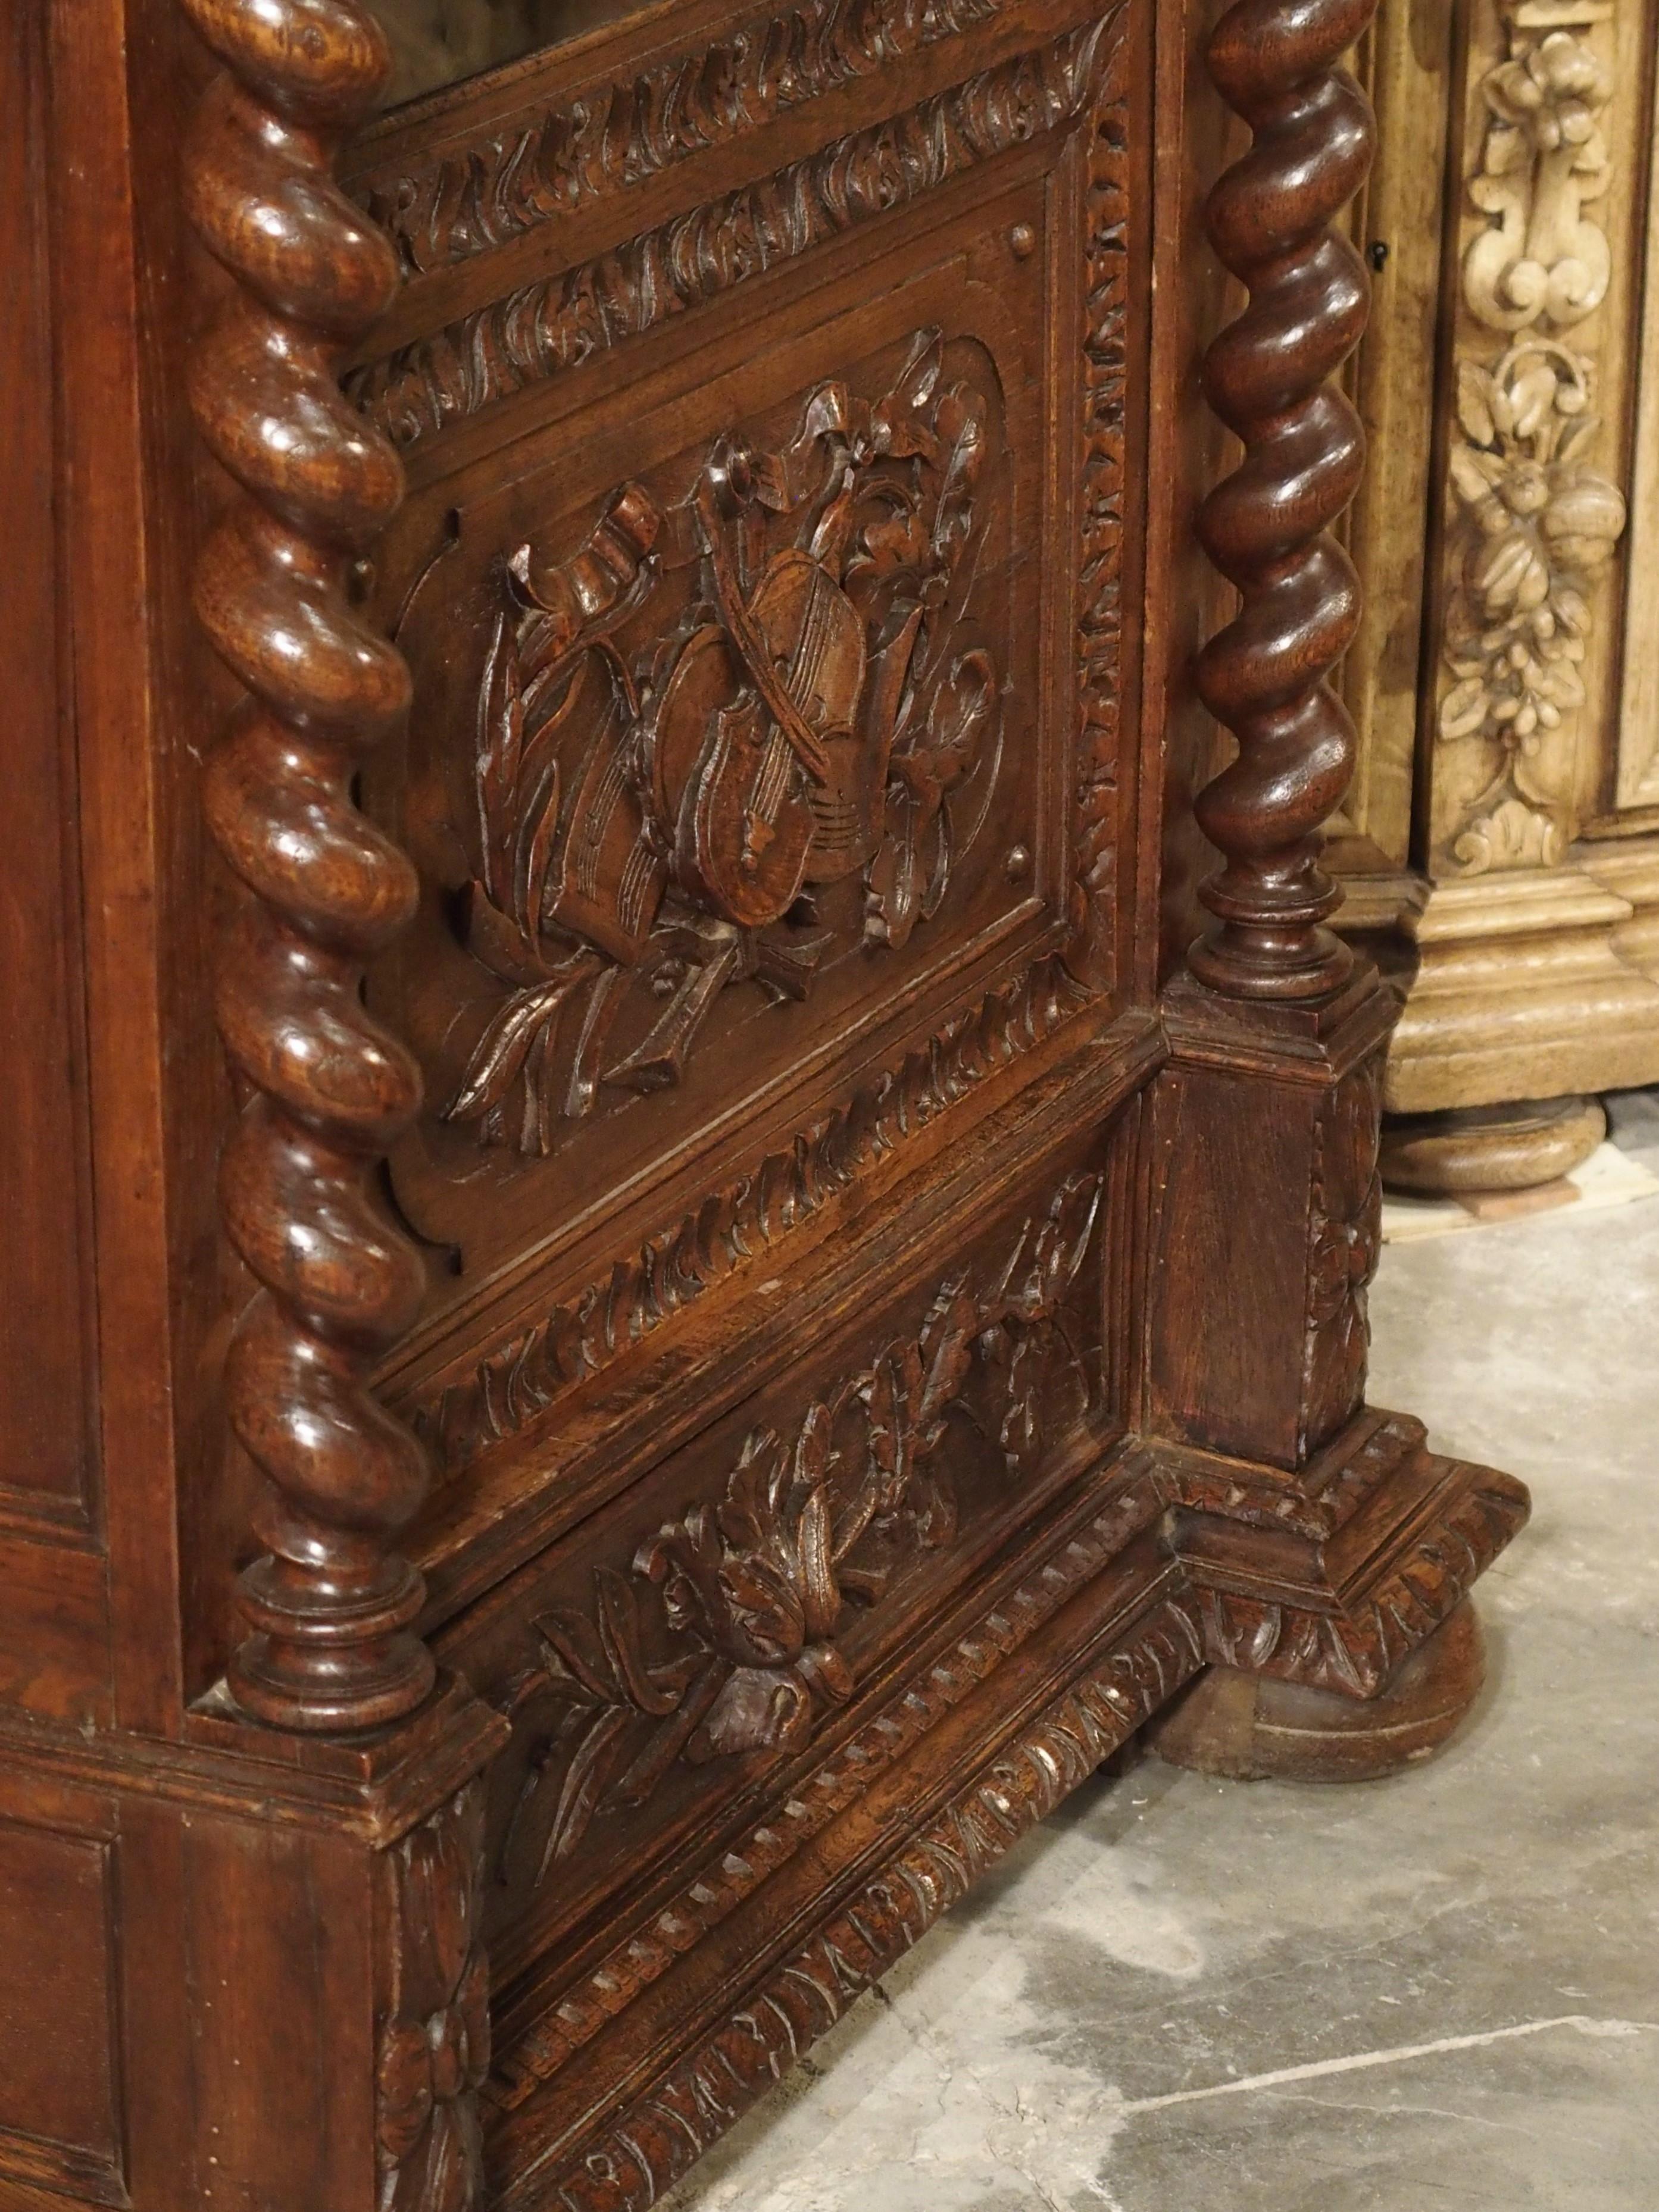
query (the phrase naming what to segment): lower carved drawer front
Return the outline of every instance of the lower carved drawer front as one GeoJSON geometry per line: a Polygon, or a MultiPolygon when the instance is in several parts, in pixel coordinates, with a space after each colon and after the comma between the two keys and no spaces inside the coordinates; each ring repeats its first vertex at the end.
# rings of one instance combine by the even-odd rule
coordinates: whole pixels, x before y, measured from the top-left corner
{"type": "Polygon", "coordinates": [[[778,1346],[782,1370],[460,1620],[444,1655],[513,1721],[513,1742],[494,1768],[489,1838],[491,1925],[500,1975],[578,1930],[602,1899],[609,1918],[620,1873],[631,1886],[668,1853],[704,1847],[781,1768],[841,1722],[960,1589],[1101,1449],[1110,1428],[1102,1361],[1103,1152],[1071,1149],[989,1228],[906,1258],[898,1287],[814,1344],[778,1346]]]}
{"type": "MultiPolygon", "coordinates": [[[[905,1663],[860,1692],[858,1712],[747,1796],[740,1820],[680,1857],[647,1902],[507,1996],[497,2016],[496,2069],[485,2092],[490,2165],[512,2212],[642,2212],[1006,1850],[1183,1686],[1205,1656],[1198,1610],[1158,1537],[1163,1499],[1145,1454],[1131,1449],[1078,1472],[995,1567],[926,1613],[905,1663]]],[[[628,1861],[616,1856],[613,1879],[627,1881],[628,1861]]]]}

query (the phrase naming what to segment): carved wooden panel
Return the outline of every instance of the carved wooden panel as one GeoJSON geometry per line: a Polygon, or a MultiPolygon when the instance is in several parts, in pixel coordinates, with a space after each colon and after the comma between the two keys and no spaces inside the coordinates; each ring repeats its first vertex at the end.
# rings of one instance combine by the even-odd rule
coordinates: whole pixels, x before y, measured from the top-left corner
{"type": "Polygon", "coordinates": [[[863,956],[904,949],[986,870],[976,848],[995,808],[989,923],[1023,901],[1038,829],[1029,770],[1004,756],[1004,701],[1018,674],[1009,667],[1009,469],[995,368],[979,347],[947,345],[937,326],[914,331],[892,372],[826,380],[790,399],[765,428],[729,432],[607,492],[591,514],[540,529],[489,569],[497,600],[468,715],[434,665],[419,720],[436,732],[436,772],[454,786],[451,732],[473,726],[466,788],[441,802],[418,773],[411,805],[458,825],[468,875],[456,888],[460,945],[488,980],[443,980],[428,1060],[439,1069],[436,1116],[488,1150],[545,1158],[637,1100],[684,1088],[698,1064],[800,1051],[802,1041],[763,1015],[793,1000],[820,1015],[814,1031],[839,1033],[851,991],[891,988],[891,963],[863,956]]]}
{"type": "Polygon", "coordinates": [[[1107,1421],[1102,1359],[1101,1171],[1088,1164],[1053,1176],[997,1229],[935,1259],[922,1285],[787,1370],[521,1574],[446,1639],[443,1655],[512,1720],[515,1737],[491,1778],[488,1911],[497,1930],[562,1923],[613,1875],[619,1849],[643,1861],[768,1769],[804,1751],[835,1724],[886,1652],[1002,1537],[1038,1509],[1107,1421]]]}
{"type": "Polygon", "coordinates": [[[510,1374],[518,1405],[545,1404],[625,1270],[648,1327],[722,1270],[705,1255],[785,1164],[804,1213],[851,1164],[922,1126],[930,1088],[957,1093],[1099,996],[1109,1012],[1125,921],[1116,864],[1130,789],[1120,766],[1122,507],[1131,335],[1127,41],[1121,9],[1036,43],[989,2],[881,20],[816,7],[731,37],[729,77],[680,46],[594,84],[552,59],[521,110],[399,163],[396,119],[365,148],[356,191],[387,224],[411,276],[381,356],[356,370],[351,389],[410,458],[412,495],[383,543],[371,590],[415,678],[407,755],[373,771],[365,797],[415,858],[424,890],[416,927],[375,972],[370,994],[422,1059],[427,1110],[392,1160],[398,1203],[430,1254],[429,1318],[387,1381],[393,1398],[458,1465],[499,1430],[493,1377],[510,1374]],[[697,163],[750,137],[756,182],[698,199],[697,163]]]}
{"type": "Polygon", "coordinates": [[[376,1870],[384,1990],[377,2034],[375,2143],[381,2212],[432,2212],[475,2203],[481,2183],[481,2145],[475,2094],[488,2075],[491,2046],[487,1966],[479,1926],[482,1885],[483,1790],[474,1781],[381,1856],[376,1870]]]}
{"type": "Polygon", "coordinates": [[[1378,1162],[1384,1054],[1376,1051],[1332,1087],[1323,1100],[1314,1126],[1306,1309],[1303,1341],[1302,1419],[1304,1449],[1314,1449],[1354,1414],[1363,1402],[1369,1339],[1368,1291],[1381,1252],[1382,1188],[1378,1162]]]}

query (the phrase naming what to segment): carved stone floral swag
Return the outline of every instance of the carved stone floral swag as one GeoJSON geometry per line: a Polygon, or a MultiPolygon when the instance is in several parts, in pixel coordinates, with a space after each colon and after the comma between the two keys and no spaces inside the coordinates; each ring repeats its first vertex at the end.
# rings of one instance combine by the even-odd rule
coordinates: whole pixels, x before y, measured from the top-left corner
{"type": "Polygon", "coordinates": [[[1471,240],[1463,263],[1464,307],[1477,329],[1510,341],[1495,361],[1461,349],[1456,387],[1457,439],[1449,453],[1454,567],[1442,648],[1447,678],[1437,718],[1441,742],[1472,750],[1473,787],[1450,836],[1450,858],[1467,872],[1558,864],[1572,835],[1571,789],[1575,720],[1587,700],[1584,671],[1597,586],[1625,526],[1625,498],[1592,464],[1601,425],[1594,408],[1594,359],[1563,336],[1593,318],[1606,296],[1612,269],[1608,237],[1589,210],[1607,189],[1611,166],[1599,118],[1615,93],[1612,72],[1595,44],[1610,14],[1606,0],[1495,0],[1508,48],[1480,86],[1488,118],[1468,196],[1486,222],[1471,240]]]}

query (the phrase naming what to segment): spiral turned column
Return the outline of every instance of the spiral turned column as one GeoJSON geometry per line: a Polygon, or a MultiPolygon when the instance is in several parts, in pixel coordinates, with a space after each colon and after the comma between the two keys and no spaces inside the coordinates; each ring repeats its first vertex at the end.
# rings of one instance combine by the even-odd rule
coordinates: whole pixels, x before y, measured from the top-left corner
{"type": "Polygon", "coordinates": [[[1369,302],[1366,270],[1354,246],[1329,226],[1369,173],[1374,122],[1365,95],[1337,60],[1369,25],[1376,0],[1237,0],[1215,27],[1206,56],[1212,82],[1254,134],[1251,149],[1222,175],[1208,200],[1207,228],[1222,262],[1248,287],[1248,305],[1210,346],[1204,379],[1211,405],[1244,444],[1243,461],[1204,501],[1199,531],[1210,558],[1241,595],[1239,613],[1202,651],[1197,675],[1204,702],[1238,740],[1238,756],[1198,797],[1197,817],[1225,862],[1200,893],[1217,921],[1189,955],[1192,971],[1211,988],[1236,998],[1283,1001],[1322,998],[1343,982],[1351,957],[1324,924],[1341,895],[1318,865],[1324,823],[1346,793],[1355,757],[1352,724],[1326,679],[1357,634],[1360,598],[1354,568],[1327,530],[1354,495],[1363,468],[1363,431],[1348,401],[1328,380],[1362,337],[1369,302]]]}
{"type": "Polygon", "coordinates": [[[366,1376],[418,1314],[423,1266],[373,1195],[379,1164],[419,1107],[420,1078],[411,1055],[364,1010],[363,963],[412,917],[417,886],[411,864],[354,806],[352,777],[407,710],[410,679],[400,654],[353,613],[347,577],[400,503],[403,477],[393,448],[341,396],[337,371],[346,351],[387,306],[399,280],[389,245],[337,189],[332,167],[342,138],[370,111],[389,63],[381,31],[354,0],[180,0],[224,70],[205,93],[185,157],[186,204],[200,240],[235,281],[229,305],[193,355],[190,398],[203,439],[241,489],[198,565],[195,605],[213,644],[247,694],[205,769],[204,809],[219,851],[250,894],[221,948],[215,1001],[223,1040],[251,1096],[221,1163],[221,1203],[229,1235],[261,1287],[236,1328],[227,1372],[230,1419],[269,1483],[254,1528],[266,1552],[242,1577],[240,1601],[250,1632],[230,1664],[230,1688],[243,1711],[283,1729],[348,1732],[386,1724],[422,1702],[434,1679],[431,1656],[411,1630],[424,1596],[419,1576],[394,1548],[429,1480],[421,1446],[369,1391],[366,1376]]]}

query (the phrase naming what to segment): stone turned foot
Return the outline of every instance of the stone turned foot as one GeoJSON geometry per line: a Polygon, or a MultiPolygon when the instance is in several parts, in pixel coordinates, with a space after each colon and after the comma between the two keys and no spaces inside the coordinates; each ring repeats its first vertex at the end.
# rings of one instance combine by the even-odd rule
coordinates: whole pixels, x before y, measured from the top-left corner
{"type": "Polygon", "coordinates": [[[1381,1150],[1381,1174],[1388,1188],[1416,1195],[1443,1196],[1476,1195],[1529,1189],[1558,1181],[1586,1161],[1607,1135],[1607,1115],[1598,1098],[1576,1096],[1384,1118],[1381,1150]]]}
{"type": "Polygon", "coordinates": [[[1362,1702],[1337,1692],[1219,1665],[1211,1665],[1145,1733],[1145,1745],[1164,1761],[1216,1778],[1345,1783],[1377,1778],[1430,1758],[1452,1735],[1479,1693],[1485,1671],[1484,1638],[1474,1605],[1466,1597],[1436,1632],[1406,1658],[1380,1694],[1362,1702]]]}

